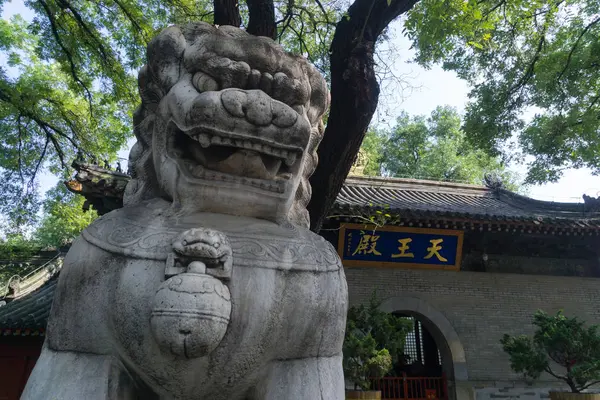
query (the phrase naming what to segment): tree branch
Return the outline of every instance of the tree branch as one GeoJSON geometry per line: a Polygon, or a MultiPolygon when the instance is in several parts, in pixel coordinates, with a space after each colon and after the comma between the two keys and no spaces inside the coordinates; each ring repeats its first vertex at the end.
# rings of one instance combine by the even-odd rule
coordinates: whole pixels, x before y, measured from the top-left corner
{"type": "MultiPolygon", "coordinates": [[[[286,13],[284,17],[280,22],[284,23],[284,25],[280,32],[278,36],[279,41],[280,41],[284,34],[286,29],[288,28],[292,20],[293,12],[294,0],[288,0],[288,2],[286,8],[286,13]]],[[[279,22],[276,22],[276,25],[279,25],[279,22]]]]}
{"type": "Polygon", "coordinates": [[[62,41],[58,32],[55,19],[53,14],[48,5],[44,0],[38,0],[45,12],[49,20],[52,34],[57,43],[64,53],[70,66],[70,71],[72,76],[76,83],[80,85],[86,93],[86,95],[90,108],[90,114],[92,114],[92,95],[90,91],[83,81],[79,77],[77,73],[75,63],[73,57],[71,53],[62,41]]]}
{"type": "Polygon", "coordinates": [[[600,99],[600,94],[597,94],[592,100],[584,113],[585,114],[586,114],[590,111],[591,111],[594,106],[600,99]]]}
{"type": "Polygon", "coordinates": [[[47,98],[43,99],[56,107],[56,110],[61,116],[65,123],[66,123],[76,139],[80,140],[80,136],[78,134],[78,129],[74,124],[72,120],[65,114],[64,109],[64,104],[61,103],[53,99],[47,98]]]}
{"type": "Polygon", "coordinates": [[[24,183],[24,179],[22,171],[22,140],[23,134],[22,130],[21,121],[22,116],[21,114],[17,117],[18,139],[18,168],[21,181],[21,183],[24,183]]]}
{"type": "MultiPolygon", "coordinates": [[[[55,125],[40,118],[35,112],[24,107],[16,102],[11,95],[0,89],[0,100],[7,102],[17,109],[21,116],[29,119],[37,124],[46,134],[51,136],[54,140],[54,134],[63,137],[68,140],[75,149],[79,151],[80,147],[77,142],[60,128],[55,125]]],[[[59,148],[60,146],[57,141],[53,141],[53,144],[57,144],[59,148]]],[[[57,152],[63,153],[62,150],[57,148],[57,152]]],[[[66,166],[62,159],[61,163],[66,166]]],[[[72,132],[76,135],[76,131],[72,132]]]]}
{"type": "Polygon", "coordinates": [[[69,3],[64,0],[59,0],[61,4],[65,4],[66,8],[70,10],[77,23],[89,36],[96,44],[97,48],[101,55],[101,59],[108,65],[110,64],[110,50],[105,48],[104,43],[97,37],[96,33],[92,31],[82,17],[77,9],[70,3],[69,3]]]}
{"type": "Polygon", "coordinates": [[[506,3],[506,0],[501,0],[501,1],[488,10],[483,14],[483,18],[485,18],[495,11],[499,8],[506,3]]]}
{"type": "Polygon", "coordinates": [[[545,372],[546,372],[555,378],[558,379],[566,381],[567,379],[567,377],[566,376],[562,376],[555,373],[552,370],[549,366],[546,366],[545,368],[545,372]]]}
{"type": "Polygon", "coordinates": [[[328,16],[326,11],[320,0],[315,0],[318,6],[321,10],[325,18],[326,23],[329,25],[331,24],[331,23],[328,16]]]}
{"type": "Polygon", "coordinates": [[[596,24],[600,21],[600,17],[597,17],[584,28],[576,40],[569,53],[567,59],[566,63],[564,67],[558,76],[556,80],[560,81],[566,72],[571,62],[574,53],[579,43],[585,34],[596,24]]]}
{"type": "Polygon", "coordinates": [[[374,69],[374,52],[377,39],[390,22],[413,7],[417,0],[393,0],[388,4],[387,0],[356,0],[349,8],[347,14],[338,22],[330,50],[331,72],[331,108],[323,141],[318,150],[319,165],[311,179],[313,194],[308,207],[311,218],[311,230],[318,232],[327,214],[342,186],[358,151],[377,105],[379,93],[379,87],[374,69]]]}
{"type": "Polygon", "coordinates": [[[512,87],[509,92],[512,93],[526,85],[533,75],[535,70],[535,66],[540,57],[541,52],[545,43],[545,37],[546,29],[544,28],[537,46],[536,51],[525,73],[517,83],[517,84],[512,87]]]}
{"type": "Polygon", "coordinates": [[[149,42],[148,38],[145,31],[138,22],[120,0],[113,0],[115,3],[127,18],[130,22],[134,28],[135,34],[139,34],[141,32],[141,36],[146,46],[149,42]]]}
{"type": "Polygon", "coordinates": [[[43,125],[44,126],[41,126],[43,130],[46,134],[48,139],[52,142],[53,146],[55,149],[59,158],[61,164],[63,168],[67,168],[68,166],[64,159],[64,152],[53,133],[51,132],[47,126],[43,125]]]}
{"type": "Polygon", "coordinates": [[[600,380],[596,380],[598,381],[593,381],[585,385],[580,389],[583,390],[584,390],[588,388],[597,384],[600,384],[600,380]]]}
{"type": "Polygon", "coordinates": [[[294,32],[298,39],[300,46],[300,50],[302,53],[302,47],[306,53],[309,60],[313,60],[313,59],[312,55],[311,55],[308,47],[305,42],[303,38],[304,37],[302,33],[297,31],[293,26],[290,26],[290,30],[294,32]]]}
{"type": "Polygon", "coordinates": [[[49,142],[49,138],[47,136],[46,139],[44,147],[39,159],[37,163],[33,173],[28,184],[29,186],[33,185],[33,183],[41,165],[45,156],[49,142]]]}

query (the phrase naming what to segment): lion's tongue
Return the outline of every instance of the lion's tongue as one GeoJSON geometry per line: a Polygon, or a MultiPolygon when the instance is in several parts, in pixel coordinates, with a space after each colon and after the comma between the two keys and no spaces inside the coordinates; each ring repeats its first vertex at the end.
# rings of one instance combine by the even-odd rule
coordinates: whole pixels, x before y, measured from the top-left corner
{"type": "Polygon", "coordinates": [[[245,149],[240,149],[232,154],[224,160],[207,165],[208,168],[221,172],[239,176],[243,176],[251,178],[262,179],[274,179],[279,168],[278,166],[267,169],[260,154],[254,151],[245,149]]]}

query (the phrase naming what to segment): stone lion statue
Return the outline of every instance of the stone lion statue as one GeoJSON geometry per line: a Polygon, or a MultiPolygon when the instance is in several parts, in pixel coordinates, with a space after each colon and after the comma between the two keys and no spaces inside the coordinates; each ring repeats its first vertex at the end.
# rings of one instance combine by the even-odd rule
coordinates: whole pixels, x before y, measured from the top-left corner
{"type": "Polygon", "coordinates": [[[269,38],[252,36],[237,28],[197,23],[165,29],[148,45],[147,64],[138,74],[142,103],[133,120],[137,142],[129,154],[132,178],[125,191],[124,207],[101,217],[83,232],[66,256],[53,305],[43,351],[21,399],[97,400],[118,399],[245,400],[344,399],[344,387],[341,356],[347,306],[347,288],[341,263],[332,245],[308,230],[307,206],[311,192],[308,180],[317,163],[315,151],[323,133],[322,119],[330,98],[323,78],[305,59],[288,54],[269,38]]]}

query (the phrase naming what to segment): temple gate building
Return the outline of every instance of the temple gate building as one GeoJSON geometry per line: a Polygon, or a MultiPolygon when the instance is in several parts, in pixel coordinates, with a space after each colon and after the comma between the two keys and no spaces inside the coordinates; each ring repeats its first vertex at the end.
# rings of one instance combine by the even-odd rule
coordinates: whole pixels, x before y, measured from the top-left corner
{"type": "Polygon", "coordinates": [[[405,351],[409,356],[406,366],[395,375],[401,376],[377,382],[387,398],[428,398],[426,388],[432,388],[437,398],[486,400],[507,398],[534,399],[547,398],[548,389],[560,384],[547,375],[532,384],[513,372],[499,342],[503,334],[529,334],[533,332],[532,315],[539,309],[552,313],[562,310],[568,315],[580,317],[589,323],[600,323],[600,210],[597,200],[588,198],[581,204],[538,201],[510,192],[493,182],[485,186],[415,180],[352,177],[347,180],[321,233],[337,247],[345,267],[351,305],[367,301],[375,290],[385,311],[411,317],[417,321],[415,333],[410,337],[405,351]],[[405,387],[402,372],[407,376],[410,386],[405,387]]]}

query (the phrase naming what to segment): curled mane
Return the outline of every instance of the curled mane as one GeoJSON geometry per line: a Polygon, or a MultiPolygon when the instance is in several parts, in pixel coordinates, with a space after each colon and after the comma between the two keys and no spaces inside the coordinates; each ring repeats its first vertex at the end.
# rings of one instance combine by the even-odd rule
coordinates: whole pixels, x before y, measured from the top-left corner
{"type": "MultiPolygon", "coordinates": [[[[139,93],[142,101],[133,118],[134,130],[137,140],[129,155],[129,167],[132,178],[125,189],[124,205],[132,205],[148,199],[167,196],[160,189],[153,161],[152,147],[154,126],[157,118],[157,109],[162,99],[185,71],[183,55],[187,48],[193,45],[201,35],[208,34],[236,37],[247,37],[252,36],[240,29],[228,26],[216,27],[206,23],[193,23],[183,26],[173,26],[166,29],[153,40],[148,46],[147,64],[139,71],[138,80],[139,93]]],[[[325,82],[319,72],[302,57],[296,57],[296,61],[308,77],[311,88],[310,104],[307,113],[311,126],[311,134],[301,168],[301,178],[288,214],[289,221],[301,227],[309,227],[309,217],[307,207],[312,192],[309,180],[317,165],[318,159],[316,151],[324,132],[322,117],[329,104],[329,96],[325,82]]],[[[256,37],[256,42],[269,42],[269,46],[278,46],[270,38],[256,37]]]]}

